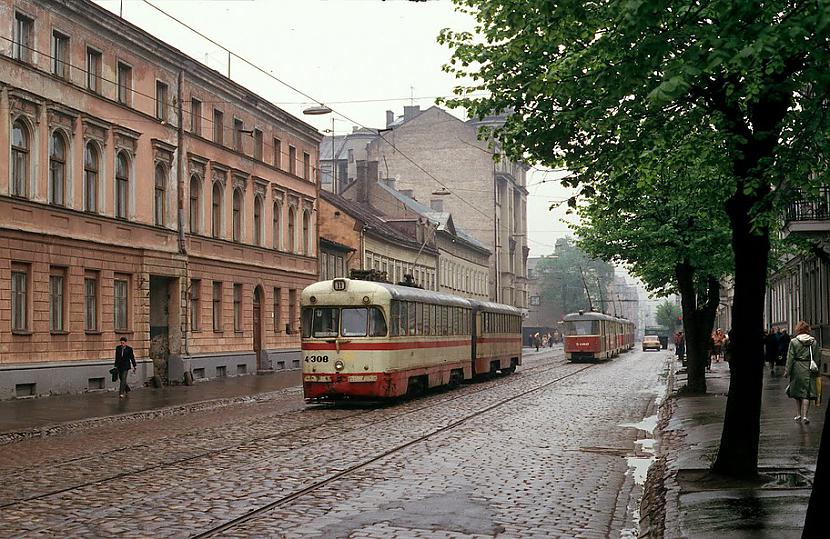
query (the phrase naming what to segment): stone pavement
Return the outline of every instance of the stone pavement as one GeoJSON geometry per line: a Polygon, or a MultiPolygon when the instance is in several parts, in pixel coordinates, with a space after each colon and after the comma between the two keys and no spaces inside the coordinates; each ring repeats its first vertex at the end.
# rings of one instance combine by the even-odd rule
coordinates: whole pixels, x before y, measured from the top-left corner
{"type": "Polygon", "coordinates": [[[119,399],[117,391],[98,391],[81,394],[9,400],[0,402],[0,444],[9,439],[45,434],[50,430],[59,430],[60,426],[115,416],[128,416],[155,413],[187,412],[244,401],[254,395],[262,394],[301,384],[301,370],[293,370],[281,372],[225,378],[196,383],[191,386],[169,386],[161,388],[137,388],[125,399],[119,399]]]}
{"type": "MultiPolygon", "coordinates": [[[[721,538],[773,538],[800,537],[810,493],[824,420],[826,403],[821,407],[810,406],[811,423],[806,425],[794,422],[796,411],[794,401],[785,395],[788,380],[782,374],[772,375],[766,369],[763,391],[759,467],[762,479],[756,482],[740,482],[710,475],[708,471],[717,454],[729,384],[729,365],[722,362],[712,364],[712,372],[707,374],[708,393],[703,396],[673,396],[664,403],[658,428],[658,461],[649,474],[642,516],[641,527],[650,531],[649,537],[721,538]],[[662,503],[665,510],[665,520],[661,518],[662,503]]],[[[676,374],[672,390],[685,386],[686,374],[676,374]]],[[[830,394],[830,379],[825,377],[825,400],[830,394]]]]}

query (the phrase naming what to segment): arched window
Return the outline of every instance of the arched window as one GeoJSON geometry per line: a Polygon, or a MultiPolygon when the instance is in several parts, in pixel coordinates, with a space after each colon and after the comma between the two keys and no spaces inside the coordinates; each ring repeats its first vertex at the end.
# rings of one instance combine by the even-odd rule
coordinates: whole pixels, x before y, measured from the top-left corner
{"type": "Polygon", "coordinates": [[[161,164],[157,164],[155,168],[154,208],[154,221],[156,226],[164,226],[165,222],[165,215],[166,187],[167,179],[166,168],[161,164]]]}
{"type": "Polygon", "coordinates": [[[273,206],[273,228],[272,233],[273,249],[280,249],[281,237],[281,208],[280,204],[275,202],[273,206]]]}
{"type": "Polygon", "coordinates": [[[88,212],[97,212],[98,188],[99,162],[99,152],[94,142],[88,142],[85,147],[84,152],[84,210],[88,212]]]}
{"type": "Polygon", "coordinates": [[[309,233],[309,215],[307,211],[303,211],[302,228],[302,244],[301,248],[304,254],[309,255],[311,254],[310,238],[309,233]]]}
{"type": "Polygon", "coordinates": [[[256,196],[254,203],[253,223],[254,231],[254,241],[255,245],[260,246],[262,245],[262,201],[261,197],[256,196]]]}
{"type": "Polygon", "coordinates": [[[49,148],[49,157],[50,161],[49,176],[49,203],[64,206],[65,204],[66,155],[67,156],[65,139],[59,131],[54,131],[50,137],[49,148]]]}
{"type": "Polygon", "coordinates": [[[222,192],[220,183],[216,182],[213,186],[212,195],[212,206],[211,233],[214,238],[219,238],[221,234],[222,216],[222,192]]]}
{"type": "Polygon", "coordinates": [[[242,237],[242,195],[241,190],[235,189],[233,194],[232,223],[232,227],[233,241],[240,242],[242,237]]]}
{"type": "Polygon", "coordinates": [[[12,129],[11,162],[11,193],[13,196],[28,197],[28,179],[30,166],[29,153],[30,148],[29,141],[29,131],[23,121],[19,120],[14,122],[12,129]]]}
{"type": "Polygon", "coordinates": [[[293,208],[289,208],[288,215],[288,251],[294,253],[295,251],[295,244],[296,240],[295,235],[295,212],[293,208]]]}
{"type": "Polygon", "coordinates": [[[195,174],[191,176],[189,195],[189,228],[191,235],[200,232],[200,206],[201,184],[199,176],[195,174]]]}
{"type": "Polygon", "coordinates": [[[116,172],[115,176],[116,180],[115,193],[115,217],[121,219],[128,219],[128,198],[130,173],[129,169],[130,165],[126,152],[118,152],[116,163],[116,172]]]}

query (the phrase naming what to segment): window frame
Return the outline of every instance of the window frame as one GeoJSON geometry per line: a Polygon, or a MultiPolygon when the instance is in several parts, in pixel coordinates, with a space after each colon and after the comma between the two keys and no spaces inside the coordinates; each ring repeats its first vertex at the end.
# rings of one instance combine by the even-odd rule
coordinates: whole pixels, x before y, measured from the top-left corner
{"type": "Polygon", "coordinates": [[[234,332],[237,333],[241,333],[244,331],[243,322],[243,287],[242,283],[233,283],[233,310],[234,332]]]}
{"type": "Polygon", "coordinates": [[[223,281],[212,281],[212,324],[214,332],[219,333],[223,331],[223,318],[222,314],[223,296],[223,281]]]}
{"type": "Polygon", "coordinates": [[[282,154],[281,156],[282,143],[281,139],[273,136],[273,164],[276,169],[282,170],[282,154]]]}
{"type": "Polygon", "coordinates": [[[224,145],[224,111],[215,107],[214,106],[213,113],[213,142],[220,145],[224,145]]]}
{"type": "Polygon", "coordinates": [[[31,146],[32,138],[31,131],[26,121],[22,117],[17,117],[12,122],[12,126],[10,142],[11,150],[10,177],[10,192],[11,196],[22,198],[28,198],[29,190],[29,181],[31,169],[31,146]],[[19,125],[23,140],[23,146],[15,145],[14,140],[14,133],[16,125],[19,125]]]}
{"type": "Polygon", "coordinates": [[[243,220],[244,196],[240,188],[235,188],[233,191],[232,204],[232,241],[239,243],[243,242],[243,220]]]}
{"type": "Polygon", "coordinates": [[[156,95],[155,99],[156,103],[156,118],[163,122],[169,121],[168,99],[169,97],[169,85],[163,81],[156,79],[156,95]]]}
{"type": "Polygon", "coordinates": [[[34,34],[35,18],[19,11],[15,11],[13,33],[12,41],[13,47],[12,54],[13,58],[19,61],[31,64],[33,61],[33,40],[34,34]],[[25,37],[21,34],[25,27],[25,37]]]}
{"type": "Polygon", "coordinates": [[[221,182],[215,181],[211,191],[211,236],[214,238],[221,238],[222,234],[223,200],[223,186],[221,182]]]}
{"type": "Polygon", "coordinates": [[[263,235],[262,224],[263,200],[261,196],[258,195],[254,197],[253,220],[253,241],[256,246],[263,246],[263,235]]]}
{"type": "Polygon", "coordinates": [[[189,299],[190,309],[190,330],[192,333],[201,331],[201,279],[191,279],[190,286],[190,295],[189,299]]]}
{"type": "Polygon", "coordinates": [[[71,168],[67,165],[70,159],[71,151],[69,147],[68,139],[61,129],[54,129],[50,134],[48,147],[49,153],[48,192],[49,204],[57,206],[65,207],[67,198],[67,171],[71,168]],[[62,155],[57,155],[58,141],[62,149],[62,155]]]}
{"type": "Polygon", "coordinates": [[[282,287],[274,287],[273,290],[272,306],[273,312],[272,312],[274,328],[274,332],[278,334],[282,332],[284,328],[281,325],[282,292],[282,287]]]}
{"type": "Polygon", "coordinates": [[[233,149],[237,152],[244,153],[244,143],[242,137],[243,132],[244,128],[244,124],[243,120],[236,117],[233,117],[233,149]]]}
{"type": "Polygon", "coordinates": [[[116,66],[117,90],[117,101],[122,104],[129,106],[132,106],[132,92],[133,80],[132,65],[122,60],[117,60],[116,66]]]}
{"type": "Polygon", "coordinates": [[[10,322],[11,330],[13,334],[27,334],[31,333],[31,264],[27,262],[20,262],[14,261],[11,264],[10,279],[10,313],[11,317],[10,322]]]}
{"type": "Polygon", "coordinates": [[[114,194],[115,198],[114,215],[116,219],[129,220],[129,211],[131,164],[131,158],[126,150],[120,150],[116,152],[115,179],[114,194]],[[119,159],[123,159],[124,166],[120,168],[119,159]],[[124,175],[119,174],[121,168],[123,168],[124,175]]]}
{"type": "Polygon", "coordinates": [[[96,94],[101,94],[101,87],[103,60],[103,53],[94,47],[86,46],[86,88],[96,94]]]}
{"type": "Polygon", "coordinates": [[[201,232],[201,202],[202,180],[200,176],[194,173],[190,177],[188,197],[189,202],[188,211],[188,219],[189,230],[191,234],[197,234],[201,232]]]}
{"type": "Polygon", "coordinates": [[[190,124],[190,130],[192,134],[201,137],[202,125],[202,102],[198,97],[191,96],[191,100],[190,113],[191,117],[190,124]]]}
{"type": "Polygon", "coordinates": [[[84,180],[83,189],[84,211],[90,213],[98,213],[99,209],[98,198],[98,192],[101,164],[101,153],[96,142],[89,140],[84,144],[84,180]]]}
{"type": "Polygon", "coordinates": [[[154,224],[157,226],[165,226],[166,218],[167,205],[166,201],[167,197],[167,168],[162,162],[156,162],[154,169],[154,196],[153,200],[154,224]]]}
{"type": "Polygon", "coordinates": [[[85,270],[84,275],[84,329],[86,333],[97,333],[101,330],[99,324],[100,318],[99,314],[100,282],[100,272],[93,270],[85,270]],[[93,286],[90,293],[90,285],[93,286]]]}
{"type": "Polygon", "coordinates": [[[255,160],[262,161],[263,159],[263,131],[255,127],[253,130],[253,156],[255,160]]]}
{"type": "Polygon", "coordinates": [[[66,333],[66,308],[67,268],[59,266],[50,266],[49,275],[49,321],[50,333],[55,334],[61,334],[66,333]]]}
{"type": "Polygon", "coordinates": [[[130,306],[131,295],[130,286],[131,279],[129,275],[125,274],[115,274],[113,278],[113,326],[115,333],[121,333],[130,332],[131,317],[130,306]],[[123,292],[123,296],[118,293],[123,292]],[[123,290],[118,289],[123,287],[123,290]]]}
{"type": "Polygon", "coordinates": [[[51,38],[51,73],[60,78],[66,80],[70,80],[70,55],[71,45],[70,36],[59,30],[53,28],[51,38]]]}

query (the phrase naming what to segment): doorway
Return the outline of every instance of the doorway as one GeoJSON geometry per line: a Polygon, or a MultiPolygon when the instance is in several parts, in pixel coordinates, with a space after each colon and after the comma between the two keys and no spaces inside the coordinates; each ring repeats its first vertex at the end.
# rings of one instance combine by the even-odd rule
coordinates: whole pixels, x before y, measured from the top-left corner
{"type": "Polygon", "coordinates": [[[262,339],[262,316],[263,294],[263,290],[261,286],[257,286],[254,291],[253,304],[253,349],[256,356],[257,371],[264,369],[263,362],[262,339]]]}

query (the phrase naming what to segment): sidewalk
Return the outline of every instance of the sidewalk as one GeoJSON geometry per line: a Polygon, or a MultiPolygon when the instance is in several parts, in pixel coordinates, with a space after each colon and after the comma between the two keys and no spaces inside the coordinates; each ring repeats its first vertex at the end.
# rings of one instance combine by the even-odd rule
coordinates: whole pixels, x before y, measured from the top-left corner
{"type": "MultiPolygon", "coordinates": [[[[827,402],[821,408],[809,407],[810,425],[793,422],[796,411],[794,401],[785,395],[788,380],[781,374],[772,377],[766,369],[762,399],[759,471],[763,479],[757,482],[740,482],[710,475],[708,471],[718,450],[729,383],[728,363],[712,364],[712,372],[707,374],[708,394],[703,396],[677,396],[676,391],[686,383],[686,374],[676,375],[660,418],[658,460],[649,476],[643,511],[642,529],[654,537],[719,538],[771,538],[800,537],[810,493],[827,402]],[[660,529],[660,519],[653,520],[664,502],[664,530],[660,529]]],[[[826,400],[830,383],[824,377],[826,400]]]]}
{"type": "Polygon", "coordinates": [[[142,388],[133,390],[126,399],[119,399],[117,391],[99,391],[73,395],[62,395],[38,398],[9,400],[0,402],[0,443],[23,437],[40,434],[57,426],[114,416],[126,416],[145,414],[163,410],[168,412],[187,411],[201,404],[205,407],[214,407],[248,399],[257,395],[301,384],[301,370],[281,371],[283,372],[215,379],[190,386],[169,386],[161,388],[142,388]]]}

